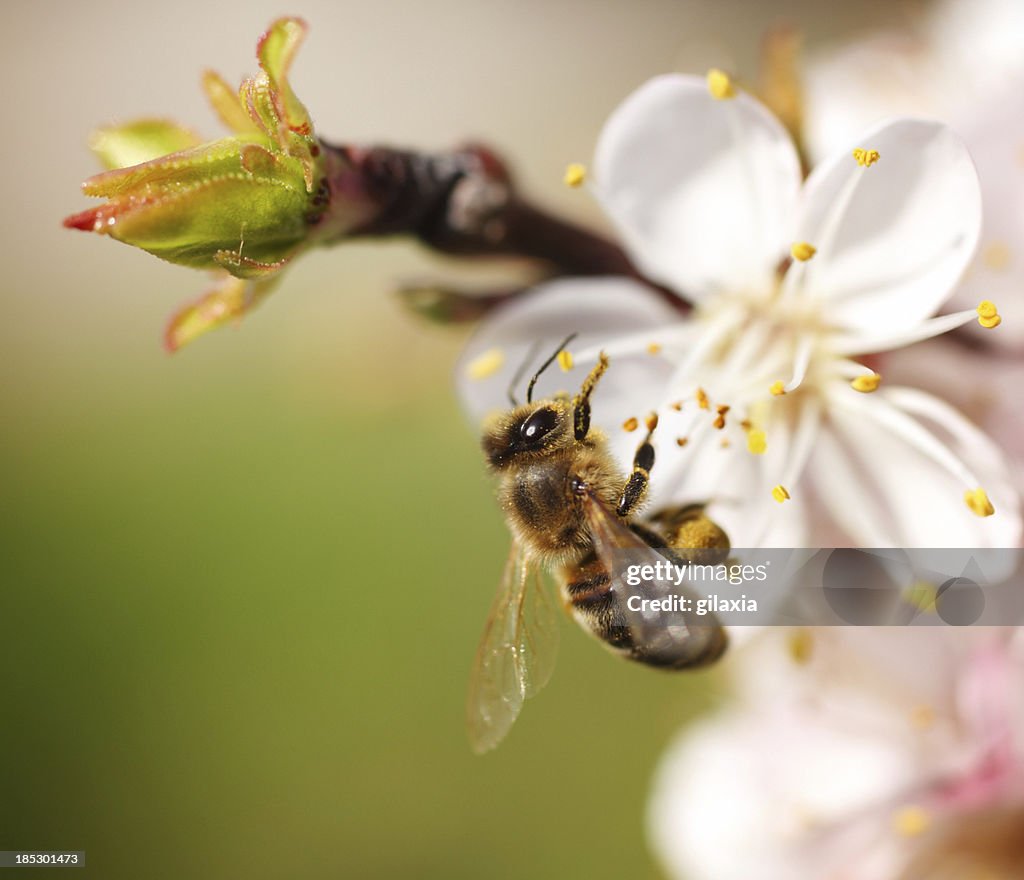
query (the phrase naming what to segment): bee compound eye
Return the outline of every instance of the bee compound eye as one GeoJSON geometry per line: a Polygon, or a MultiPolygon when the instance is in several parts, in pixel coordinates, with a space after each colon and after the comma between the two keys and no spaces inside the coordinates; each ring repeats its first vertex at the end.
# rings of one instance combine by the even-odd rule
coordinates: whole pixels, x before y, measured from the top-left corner
{"type": "Polygon", "coordinates": [[[558,424],[558,413],[554,410],[546,407],[536,411],[521,423],[519,430],[520,438],[530,444],[536,443],[552,430],[558,424]]]}

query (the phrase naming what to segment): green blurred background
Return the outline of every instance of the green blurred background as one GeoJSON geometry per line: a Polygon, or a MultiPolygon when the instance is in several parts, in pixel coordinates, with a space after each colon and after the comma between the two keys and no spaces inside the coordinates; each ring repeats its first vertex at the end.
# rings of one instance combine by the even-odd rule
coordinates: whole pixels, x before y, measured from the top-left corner
{"type": "Polygon", "coordinates": [[[117,244],[59,228],[60,217],[86,205],[77,184],[96,169],[84,143],[94,124],[152,114],[173,116],[212,136],[218,129],[197,88],[201,69],[213,65],[232,81],[253,70],[256,36],[276,14],[302,13],[313,28],[292,79],[328,139],[443,147],[474,135],[514,156],[524,187],[554,208],[585,222],[602,223],[588,198],[559,184],[566,162],[588,158],[603,119],[632,88],[657,71],[718,65],[753,75],[758,38],[770,23],[799,23],[814,40],[840,37],[909,13],[890,4],[635,2],[539,2],[213,3],[191,0],[163,4],[18,2],[5,3],[2,321],[0,325],[2,541],[0,548],[0,849],[85,849],[88,875],[100,878],[603,878],[659,876],[643,842],[646,786],[660,751],[685,721],[717,698],[714,676],[668,677],[621,664],[566,622],[558,671],[496,754],[474,758],[463,731],[463,701],[471,658],[505,557],[507,537],[471,431],[453,400],[449,378],[461,333],[418,325],[389,295],[396,278],[494,279],[508,267],[459,268],[402,243],[361,244],[309,256],[289,272],[280,292],[240,327],[219,332],[171,358],[159,347],[163,321],[178,303],[199,293],[204,279],[117,244]]]}

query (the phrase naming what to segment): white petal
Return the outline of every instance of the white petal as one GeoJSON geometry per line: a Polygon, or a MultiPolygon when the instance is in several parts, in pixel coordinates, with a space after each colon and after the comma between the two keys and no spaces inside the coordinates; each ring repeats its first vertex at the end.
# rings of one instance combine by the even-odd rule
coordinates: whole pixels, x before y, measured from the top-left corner
{"type": "Polygon", "coordinates": [[[963,142],[940,123],[905,119],[888,123],[866,134],[843,153],[816,169],[807,182],[797,236],[819,249],[806,268],[805,290],[827,303],[825,316],[830,323],[862,335],[867,345],[872,337],[910,328],[934,313],[950,294],[974,253],[980,231],[981,205],[977,175],[963,142]],[[855,147],[879,151],[880,159],[871,167],[861,167],[850,154],[855,147]]]}
{"type": "MultiPolygon", "coordinates": [[[[834,515],[845,519],[858,546],[915,547],[1016,547],[1022,531],[1016,498],[1001,462],[985,459],[976,446],[966,458],[983,482],[987,473],[994,482],[983,486],[997,510],[991,517],[977,517],[964,503],[964,491],[978,487],[964,484],[963,479],[951,473],[951,469],[933,458],[927,445],[916,442],[914,435],[899,428],[908,417],[877,392],[865,405],[850,405],[857,393],[843,384],[829,390],[830,438],[840,443],[848,459],[848,469],[857,475],[838,484],[829,481],[829,474],[819,471],[820,496],[831,507],[834,515]]],[[[839,474],[840,466],[833,460],[833,469],[839,474]]]]}
{"type": "MultiPolygon", "coordinates": [[[[658,395],[673,371],[668,359],[647,353],[645,340],[666,345],[690,331],[681,313],[645,286],[623,278],[559,280],[543,284],[495,311],[479,326],[456,365],[456,381],[461,400],[476,425],[494,410],[509,408],[508,385],[531,351],[535,352],[514,394],[523,403],[528,378],[562,339],[574,332],[581,334],[569,347],[570,352],[602,346],[614,347],[618,339],[632,338],[638,353],[634,358],[615,353],[610,368],[594,396],[595,423],[608,427],[626,403],[621,397],[631,395],[634,407],[644,403],[650,408],[659,404],[658,395]],[[633,336],[644,330],[648,335],[633,336]]],[[[561,390],[576,392],[592,363],[579,358],[568,375],[555,364],[539,380],[534,395],[537,400],[561,390]]]]}
{"type": "Polygon", "coordinates": [[[730,100],[714,100],[703,78],[668,74],[654,79],[635,92],[612,114],[601,134],[595,157],[595,185],[598,196],[619,228],[636,262],[647,274],[694,301],[721,290],[763,289],[786,250],[800,184],[800,167],[795,150],[784,128],[762,105],[742,91],[730,100]]]}

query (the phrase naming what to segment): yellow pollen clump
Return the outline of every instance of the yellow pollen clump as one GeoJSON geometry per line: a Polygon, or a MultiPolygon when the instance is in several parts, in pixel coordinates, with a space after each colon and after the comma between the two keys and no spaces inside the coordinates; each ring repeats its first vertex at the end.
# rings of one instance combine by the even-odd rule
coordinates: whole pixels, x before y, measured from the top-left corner
{"type": "Polygon", "coordinates": [[[852,154],[858,165],[862,167],[868,167],[876,163],[880,159],[880,154],[875,150],[869,150],[858,148],[853,150],[852,154]]]}
{"type": "Polygon", "coordinates": [[[877,373],[856,376],[850,383],[853,389],[862,393],[870,393],[876,391],[880,385],[882,377],[877,373]]]}
{"type": "Polygon", "coordinates": [[[676,442],[678,447],[684,447],[687,445],[689,438],[687,437],[677,437],[676,442]]]}
{"type": "Polygon", "coordinates": [[[921,807],[914,805],[909,805],[898,810],[893,817],[893,828],[900,836],[907,837],[917,836],[927,831],[931,824],[931,815],[921,807]]]}
{"type": "Polygon", "coordinates": [[[965,502],[970,510],[980,517],[987,517],[993,515],[995,510],[984,489],[979,487],[973,490],[969,490],[965,492],[964,497],[965,502]]]}
{"type": "Polygon", "coordinates": [[[998,313],[997,307],[991,301],[985,300],[977,306],[978,319],[978,323],[983,327],[987,329],[993,329],[1001,324],[1001,317],[998,313]]]}
{"type": "Polygon", "coordinates": [[[645,419],[645,424],[649,432],[653,432],[657,427],[659,420],[658,414],[655,412],[651,412],[645,419]]]}
{"type": "Polygon", "coordinates": [[[810,260],[816,253],[816,248],[807,242],[797,242],[792,245],[791,252],[792,256],[797,260],[803,262],[810,260]]]}
{"type": "Polygon", "coordinates": [[[467,364],[466,373],[467,377],[474,380],[480,380],[490,377],[500,370],[504,363],[505,357],[501,349],[493,348],[484,352],[467,364]]]}
{"type": "Polygon", "coordinates": [[[753,454],[759,455],[765,453],[767,447],[765,431],[758,429],[750,429],[747,434],[747,449],[753,454]]]}
{"type": "Polygon", "coordinates": [[[781,396],[786,393],[785,386],[781,380],[777,380],[769,388],[770,393],[775,396],[781,396]]]}
{"type": "Polygon", "coordinates": [[[813,650],[813,636],[810,630],[803,628],[792,631],[788,636],[786,647],[789,655],[793,662],[799,665],[805,665],[810,661],[813,650]]]}
{"type": "Polygon", "coordinates": [[[587,172],[584,165],[577,163],[568,164],[563,178],[565,185],[574,188],[580,187],[586,181],[587,172]]]}
{"type": "Polygon", "coordinates": [[[639,420],[635,417],[630,417],[624,422],[622,426],[624,430],[628,432],[632,432],[636,430],[639,425],[639,420]]]}
{"type": "Polygon", "coordinates": [[[934,725],[936,718],[935,710],[930,706],[922,704],[914,707],[910,714],[910,720],[913,727],[918,730],[924,730],[928,729],[934,725]]]}
{"type": "Polygon", "coordinates": [[[791,497],[787,489],[781,485],[777,485],[772,490],[772,497],[779,503],[783,503],[791,497]]]}
{"type": "Polygon", "coordinates": [[[647,352],[652,355],[656,355],[660,353],[662,349],[662,347],[659,343],[653,342],[647,345],[647,352]]]}
{"type": "Polygon", "coordinates": [[[709,400],[707,395],[703,388],[698,388],[695,397],[700,408],[706,410],[710,408],[709,400]]]}
{"type": "Polygon", "coordinates": [[[561,350],[557,357],[560,368],[565,372],[569,372],[573,367],[574,361],[570,352],[566,350],[561,350]]]}
{"type": "Polygon", "coordinates": [[[718,100],[722,100],[735,97],[736,90],[732,80],[728,74],[721,70],[716,68],[711,68],[707,74],[707,86],[712,97],[718,100]]]}

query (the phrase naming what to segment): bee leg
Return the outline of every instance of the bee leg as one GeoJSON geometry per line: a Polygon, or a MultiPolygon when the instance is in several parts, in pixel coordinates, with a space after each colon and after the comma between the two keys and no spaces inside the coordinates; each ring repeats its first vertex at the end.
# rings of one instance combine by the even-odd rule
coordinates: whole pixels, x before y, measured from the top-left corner
{"type": "Polygon", "coordinates": [[[653,418],[646,436],[638,448],[634,456],[632,471],[623,489],[617,508],[617,512],[620,516],[624,517],[635,511],[645,496],[649,485],[650,475],[655,459],[655,453],[654,448],[650,441],[656,424],[656,418],[653,418]]]}
{"type": "Polygon", "coordinates": [[[680,551],[688,551],[682,554],[687,560],[696,564],[715,564],[725,561],[731,548],[731,542],[725,531],[704,513],[705,504],[695,503],[660,511],[651,517],[651,522],[658,523],[669,546],[680,551]]]}
{"type": "Polygon", "coordinates": [[[580,391],[573,400],[574,437],[578,441],[585,439],[589,431],[591,414],[589,398],[602,375],[608,367],[609,363],[607,356],[601,351],[597,362],[583,383],[580,391]]]}

